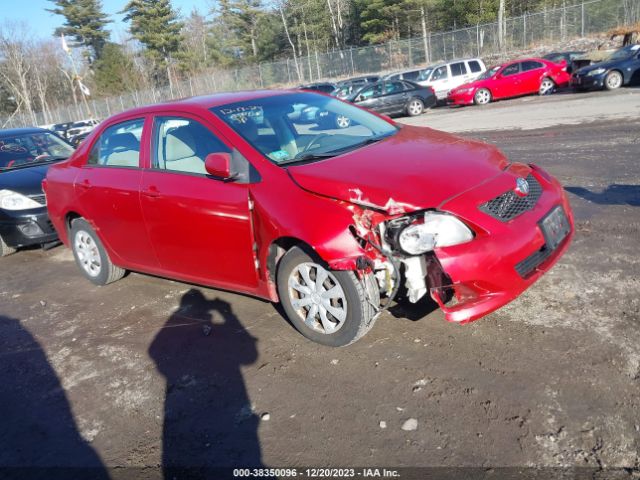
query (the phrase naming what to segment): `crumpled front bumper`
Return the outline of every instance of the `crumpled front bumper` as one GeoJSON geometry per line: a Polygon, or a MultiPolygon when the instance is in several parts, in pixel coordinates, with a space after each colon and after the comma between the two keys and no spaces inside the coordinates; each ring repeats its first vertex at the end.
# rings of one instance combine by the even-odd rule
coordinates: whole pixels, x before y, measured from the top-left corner
{"type": "Polygon", "coordinates": [[[480,211],[477,207],[491,197],[491,192],[495,192],[495,185],[490,182],[443,205],[441,209],[455,214],[475,225],[481,225],[484,231],[479,233],[473,241],[455,246],[436,249],[435,253],[445,274],[452,280],[450,285],[432,286],[430,292],[433,299],[439,304],[449,322],[468,323],[492,312],[513,300],[535,282],[558,261],[568,248],[574,233],[573,215],[566,195],[561,185],[541,169],[534,167],[533,172],[544,190],[534,208],[505,223],[480,211]],[[570,224],[570,232],[552,252],[545,252],[545,239],[539,224],[540,220],[558,205],[562,206],[570,224]],[[527,259],[533,260],[532,267],[524,277],[515,268],[527,259]],[[445,303],[446,298],[453,298],[453,302],[445,303]]]}

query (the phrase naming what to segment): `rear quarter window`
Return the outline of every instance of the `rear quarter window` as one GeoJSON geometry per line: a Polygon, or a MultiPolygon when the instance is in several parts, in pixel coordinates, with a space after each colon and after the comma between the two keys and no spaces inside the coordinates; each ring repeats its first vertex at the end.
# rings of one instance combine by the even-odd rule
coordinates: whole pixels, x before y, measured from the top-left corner
{"type": "Polygon", "coordinates": [[[479,63],[478,61],[474,60],[468,62],[468,66],[471,72],[474,73],[481,72],[482,68],[479,63]]]}

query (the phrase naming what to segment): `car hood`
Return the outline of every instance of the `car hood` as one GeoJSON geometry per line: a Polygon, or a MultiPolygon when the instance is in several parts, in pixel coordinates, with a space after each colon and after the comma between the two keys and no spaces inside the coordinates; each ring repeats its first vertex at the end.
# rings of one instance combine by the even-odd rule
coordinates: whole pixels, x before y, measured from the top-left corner
{"type": "Polygon", "coordinates": [[[0,190],[6,189],[26,195],[34,195],[42,193],[42,189],[41,184],[46,175],[48,169],[52,163],[48,163],[43,165],[24,167],[4,171],[0,171],[0,190]]]}
{"type": "Polygon", "coordinates": [[[577,70],[576,74],[585,74],[591,71],[595,70],[599,68],[603,68],[607,70],[614,67],[618,66],[619,62],[620,63],[626,60],[622,59],[620,60],[615,60],[613,61],[607,60],[589,65],[581,68],[577,70]]]}
{"type": "Polygon", "coordinates": [[[288,173],[301,188],[317,194],[385,211],[390,214],[394,214],[437,207],[449,199],[472,188],[501,173],[508,165],[506,158],[497,148],[480,142],[463,138],[428,128],[402,126],[399,132],[392,137],[348,153],[313,163],[288,167],[288,173]]]}

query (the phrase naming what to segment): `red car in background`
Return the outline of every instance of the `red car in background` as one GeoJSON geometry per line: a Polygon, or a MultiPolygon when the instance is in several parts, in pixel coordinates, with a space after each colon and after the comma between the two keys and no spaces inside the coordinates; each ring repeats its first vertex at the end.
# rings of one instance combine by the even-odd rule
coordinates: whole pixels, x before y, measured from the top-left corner
{"type": "Polygon", "coordinates": [[[554,63],[547,60],[536,58],[529,58],[515,61],[490,68],[476,80],[453,89],[448,94],[447,103],[451,105],[467,105],[472,104],[483,105],[495,100],[537,93],[543,95],[552,93],[556,88],[568,85],[571,76],[567,71],[566,62],[554,63]]]}
{"type": "Polygon", "coordinates": [[[220,94],[137,108],[109,118],[96,128],[68,161],[50,167],[44,184],[51,219],[63,242],[72,249],[81,272],[95,284],[104,285],[122,278],[127,269],[245,293],[280,303],[294,327],[311,340],[330,346],[348,345],[364,335],[401,289],[407,302],[431,297],[443,310],[447,320],[460,323],[473,321],[510,302],[546,272],[567,249],[573,234],[573,218],[567,197],[559,182],[537,166],[511,162],[493,146],[430,129],[402,125],[335,98],[309,92],[265,91],[220,94]],[[350,119],[346,128],[301,122],[299,113],[307,107],[350,119]]]}

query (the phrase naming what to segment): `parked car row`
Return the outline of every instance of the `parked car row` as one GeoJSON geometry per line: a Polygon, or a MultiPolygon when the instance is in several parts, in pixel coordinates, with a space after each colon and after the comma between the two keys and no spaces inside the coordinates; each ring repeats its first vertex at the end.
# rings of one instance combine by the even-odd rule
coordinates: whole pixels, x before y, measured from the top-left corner
{"type": "Polygon", "coordinates": [[[47,125],[42,125],[40,128],[52,131],[68,141],[73,145],[77,146],[99,123],[99,121],[95,119],[85,119],[85,120],[47,125]]]}
{"type": "Polygon", "coordinates": [[[368,108],[379,113],[398,115],[415,115],[441,101],[451,105],[484,105],[496,100],[531,94],[547,95],[570,85],[576,90],[595,88],[615,89],[640,80],[640,45],[631,45],[615,51],[606,61],[592,64],[583,51],[553,52],[541,58],[524,58],[488,68],[480,58],[459,59],[422,68],[397,72],[380,77],[375,75],[352,78],[335,84],[328,82],[305,85],[301,89],[323,92],[368,108]],[[397,97],[397,93],[415,91],[397,97]],[[432,92],[436,101],[432,101],[432,92]]]}

